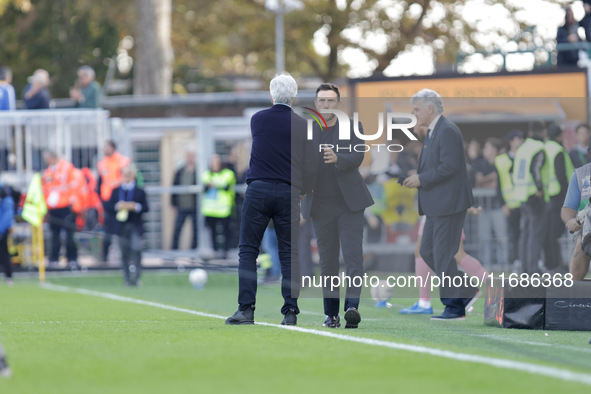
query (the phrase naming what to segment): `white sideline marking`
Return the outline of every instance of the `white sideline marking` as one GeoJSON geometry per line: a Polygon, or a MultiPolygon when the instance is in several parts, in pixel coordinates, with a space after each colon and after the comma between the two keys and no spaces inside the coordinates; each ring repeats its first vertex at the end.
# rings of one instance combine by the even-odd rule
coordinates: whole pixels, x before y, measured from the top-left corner
{"type": "Polygon", "coordinates": [[[467,335],[475,337],[487,338],[498,341],[503,342],[526,344],[534,346],[548,347],[559,348],[576,351],[585,352],[591,352],[591,346],[587,347],[579,347],[573,346],[548,343],[531,341],[526,341],[518,340],[501,336],[490,335],[484,334],[465,334],[467,335]]]}
{"type": "MultiPolygon", "coordinates": [[[[331,332],[292,326],[286,326],[264,322],[257,322],[258,325],[284,329],[304,333],[352,342],[430,355],[455,360],[476,363],[501,368],[526,372],[532,374],[555,378],[565,381],[580,383],[591,386],[591,375],[553,367],[523,362],[456,352],[422,346],[412,345],[374,339],[347,335],[331,332]]],[[[96,291],[79,288],[75,288],[50,284],[44,284],[43,288],[56,291],[74,293],[141,305],[149,306],[172,311],[186,313],[199,316],[225,320],[226,316],[208,313],[172,306],[165,304],[96,291]]]]}

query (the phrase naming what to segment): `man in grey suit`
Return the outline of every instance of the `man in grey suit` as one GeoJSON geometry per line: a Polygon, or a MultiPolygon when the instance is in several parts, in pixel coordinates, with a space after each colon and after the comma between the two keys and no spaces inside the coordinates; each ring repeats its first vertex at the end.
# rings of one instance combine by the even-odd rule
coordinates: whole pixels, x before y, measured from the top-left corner
{"type": "MultiPolygon", "coordinates": [[[[459,248],[462,229],[467,209],[473,205],[473,197],[467,174],[466,163],[462,136],[458,127],[443,116],[443,102],[439,94],[433,90],[423,89],[412,97],[411,101],[413,112],[417,119],[417,127],[427,127],[427,132],[420,157],[417,173],[405,179],[403,185],[410,188],[418,188],[419,212],[427,217],[420,250],[421,255],[429,267],[441,278],[444,274],[452,279],[461,275],[454,258],[459,248]]],[[[442,315],[431,316],[431,320],[464,320],[466,306],[477,292],[467,284],[456,286],[445,284],[440,287],[441,302],[446,306],[442,315]]]]}
{"type": "MultiPolygon", "coordinates": [[[[316,143],[317,161],[316,179],[313,183],[313,193],[309,193],[304,204],[311,208],[311,215],[317,239],[322,278],[339,276],[339,252],[342,251],[346,269],[346,274],[351,280],[347,285],[344,306],[346,324],[344,328],[357,328],[361,318],[358,310],[361,286],[356,286],[352,283],[354,278],[363,277],[363,253],[362,249],[364,218],[364,209],[373,204],[373,199],[359,171],[359,167],[364,159],[364,153],[349,148],[363,142],[352,133],[352,140],[340,140],[339,135],[337,117],[333,114],[323,114],[329,128],[322,130],[315,129],[315,140],[325,148],[320,152],[316,143]]],[[[334,289],[325,286],[323,290],[325,321],[323,326],[331,328],[340,328],[340,296],[338,288],[334,289]]],[[[340,93],[338,87],[332,84],[324,83],[317,88],[315,104],[318,110],[340,108],[340,93]]],[[[359,123],[360,133],[362,128],[359,123]]]]}

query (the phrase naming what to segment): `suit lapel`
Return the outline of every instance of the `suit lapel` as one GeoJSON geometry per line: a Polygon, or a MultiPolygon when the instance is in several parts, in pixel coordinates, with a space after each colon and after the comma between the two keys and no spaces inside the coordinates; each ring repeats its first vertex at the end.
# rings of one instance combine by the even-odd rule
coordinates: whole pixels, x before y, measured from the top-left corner
{"type": "MultiPolygon", "coordinates": [[[[438,139],[439,133],[439,129],[445,118],[441,115],[434,128],[431,133],[431,136],[426,147],[428,149],[432,149],[435,145],[438,139]]],[[[427,156],[423,160],[423,154],[429,154],[425,150],[425,143],[419,157],[419,166],[417,171],[421,172],[420,171],[424,166],[427,160],[427,156]]]]}

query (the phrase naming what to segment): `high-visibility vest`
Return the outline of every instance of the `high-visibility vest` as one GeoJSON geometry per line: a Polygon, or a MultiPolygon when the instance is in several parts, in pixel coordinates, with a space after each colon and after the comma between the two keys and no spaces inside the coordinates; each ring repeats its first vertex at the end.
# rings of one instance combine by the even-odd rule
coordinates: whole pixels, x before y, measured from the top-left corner
{"type": "Polygon", "coordinates": [[[76,198],[75,193],[77,187],[77,183],[79,179],[76,174],[76,170],[72,164],[61,158],[55,165],[47,167],[42,176],[42,188],[48,209],[55,209],[69,207],[74,203],[76,198]]]}
{"type": "Polygon", "coordinates": [[[563,153],[566,174],[566,179],[569,180],[574,172],[574,165],[568,153],[562,145],[552,140],[548,140],[545,145],[548,160],[550,165],[549,168],[549,174],[548,193],[551,198],[560,194],[562,190],[556,174],[555,161],[556,158],[559,153],[563,153]]]}
{"type": "Polygon", "coordinates": [[[215,173],[208,170],[202,174],[202,181],[204,185],[211,183],[212,185],[205,193],[203,197],[201,211],[203,215],[207,217],[223,218],[231,216],[235,195],[234,188],[236,181],[234,172],[229,169],[224,169],[219,172],[215,173]]]}
{"type": "Polygon", "coordinates": [[[515,196],[514,186],[510,170],[513,165],[513,159],[511,159],[507,153],[500,155],[495,158],[495,166],[499,175],[499,181],[502,195],[505,202],[508,207],[513,209],[520,207],[521,203],[517,199],[515,196]]]}
{"type": "MultiPolygon", "coordinates": [[[[516,200],[522,203],[527,201],[533,195],[538,191],[531,173],[531,165],[533,157],[539,152],[543,151],[545,155],[545,145],[543,142],[528,138],[518,149],[514,161],[514,167],[512,177],[514,188],[514,193],[516,200]]],[[[547,203],[549,200],[548,188],[549,168],[549,161],[546,157],[545,163],[541,169],[541,174],[543,185],[544,199],[547,203]]]]}
{"type": "Polygon", "coordinates": [[[104,157],[97,165],[98,175],[101,179],[100,197],[102,201],[107,201],[111,198],[112,191],[122,183],[122,177],[121,170],[126,166],[130,164],[130,159],[115,151],[111,156],[104,157]]]}
{"type": "Polygon", "coordinates": [[[591,162],[580,167],[575,170],[577,181],[581,196],[579,210],[583,210],[589,203],[589,199],[591,198],[591,162]]]}

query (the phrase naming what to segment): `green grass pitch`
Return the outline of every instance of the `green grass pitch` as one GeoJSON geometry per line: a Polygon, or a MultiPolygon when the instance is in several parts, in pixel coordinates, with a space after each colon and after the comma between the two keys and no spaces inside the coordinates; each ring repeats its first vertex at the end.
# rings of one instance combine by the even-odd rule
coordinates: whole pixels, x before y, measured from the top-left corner
{"type": "MultiPolygon", "coordinates": [[[[393,309],[375,309],[371,299],[363,299],[360,308],[363,320],[358,330],[323,329],[322,300],[317,298],[301,298],[298,326],[310,330],[305,332],[292,331],[273,326],[226,326],[221,319],[190,314],[184,309],[229,317],[236,310],[237,276],[230,273],[211,273],[206,289],[196,291],[188,284],[187,273],[146,273],[141,288],[124,288],[119,275],[48,278],[50,284],[111,294],[182,308],[175,310],[41,287],[33,279],[17,278],[12,289],[0,284],[0,335],[15,376],[0,380],[0,393],[276,393],[416,393],[505,393],[588,393],[591,384],[548,376],[543,368],[575,373],[591,381],[591,348],[587,332],[528,331],[493,328],[482,325],[482,300],[476,304],[476,311],[463,322],[430,322],[428,316],[402,316],[397,311],[415,300],[393,299],[393,309]],[[533,373],[382,346],[383,341],[482,357],[522,362],[541,372],[533,373]],[[379,340],[379,344],[362,343],[318,335],[317,331],[335,333],[355,338],[379,340]]],[[[281,297],[279,286],[259,286],[255,321],[280,324],[281,297]]]]}

